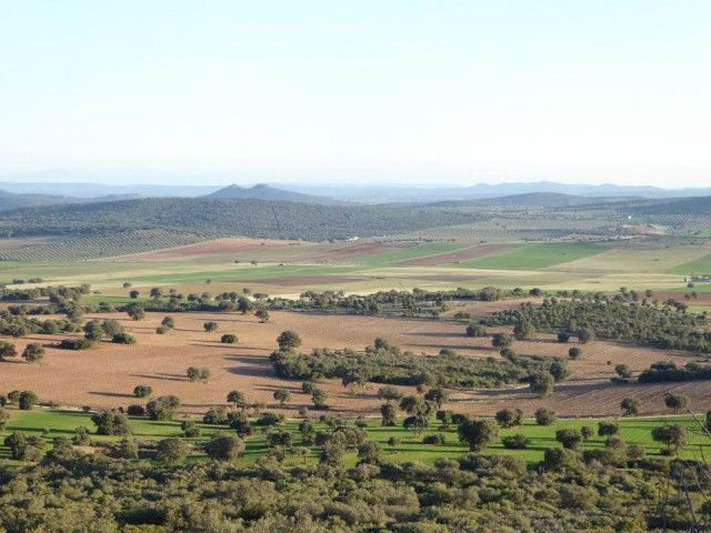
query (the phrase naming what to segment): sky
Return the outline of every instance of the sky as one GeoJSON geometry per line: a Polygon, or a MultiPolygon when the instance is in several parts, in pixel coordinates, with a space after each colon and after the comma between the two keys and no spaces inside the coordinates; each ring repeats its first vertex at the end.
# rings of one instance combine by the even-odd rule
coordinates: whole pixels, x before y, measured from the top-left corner
{"type": "Polygon", "coordinates": [[[357,0],[348,1],[135,0],[0,0],[0,176],[21,180],[37,178],[115,180],[123,174],[158,183],[252,183],[260,181],[349,183],[463,184],[550,180],[573,183],[612,183],[678,187],[711,185],[711,3],[707,0],[495,0],[485,1],[357,0]]]}

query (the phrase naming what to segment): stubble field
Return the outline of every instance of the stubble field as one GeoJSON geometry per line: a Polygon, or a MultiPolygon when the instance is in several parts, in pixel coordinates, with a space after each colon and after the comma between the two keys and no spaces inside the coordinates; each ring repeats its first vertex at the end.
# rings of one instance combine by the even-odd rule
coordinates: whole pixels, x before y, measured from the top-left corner
{"type": "MultiPolygon", "coordinates": [[[[163,336],[154,332],[165,314],[149,313],[146,319],[135,322],[122,314],[96,315],[98,319],[117,318],[137,339],[136,345],[118,345],[104,342],[87,351],[68,351],[49,347],[59,336],[30,336],[16,341],[20,352],[28,342],[40,342],[48,346],[44,362],[34,365],[16,362],[5,362],[4,388],[35,390],[42,399],[76,407],[87,405],[97,408],[124,407],[137,401],[131,394],[137,384],[151,385],[155,395],[176,394],[182,399],[184,412],[203,414],[210,406],[224,404],[227,393],[232,390],[243,390],[250,402],[262,402],[272,409],[280,409],[272,397],[274,391],[282,388],[292,391],[292,399],[283,411],[294,417],[301,406],[311,406],[310,397],[300,394],[300,382],[281,380],[274,375],[268,356],[276,347],[275,339],[282,330],[296,330],[303,339],[302,351],[325,347],[362,349],[377,337],[382,337],[406,350],[437,357],[441,348],[448,348],[468,357],[500,357],[487,338],[469,338],[464,334],[465,324],[456,321],[286,312],[272,312],[270,322],[261,324],[251,315],[215,313],[174,313],[176,328],[163,336]],[[191,366],[210,368],[212,376],[208,383],[189,382],[185,371],[191,366]],[[239,341],[236,345],[220,344],[220,336],[226,332],[238,335],[239,341]],[[219,330],[209,333],[203,331],[205,321],[217,321],[219,330]]],[[[459,412],[490,415],[504,407],[519,407],[530,416],[539,406],[551,407],[564,416],[598,416],[619,414],[619,401],[626,396],[640,398],[642,414],[664,413],[663,395],[671,389],[690,395],[693,405],[708,405],[711,400],[711,390],[706,383],[647,385],[610,383],[616,363],[625,363],[636,373],[658,360],[675,360],[680,366],[693,359],[689,355],[622,345],[603,341],[595,341],[582,346],[583,358],[569,362],[572,378],[560,384],[550,398],[535,398],[524,385],[495,390],[453,390],[449,406],[459,412]]],[[[344,389],[338,380],[322,380],[319,384],[328,394],[332,412],[350,415],[376,415],[382,402],[377,396],[378,384],[354,393],[344,389]]],[[[517,342],[515,348],[518,354],[566,358],[570,344],[557,343],[553,335],[539,334],[535,339],[517,342]]],[[[473,306],[469,309],[483,315],[516,302],[493,302],[473,306]]],[[[414,389],[401,387],[405,393],[414,393],[414,389]]],[[[492,328],[490,332],[507,331],[503,328],[492,328]]]]}

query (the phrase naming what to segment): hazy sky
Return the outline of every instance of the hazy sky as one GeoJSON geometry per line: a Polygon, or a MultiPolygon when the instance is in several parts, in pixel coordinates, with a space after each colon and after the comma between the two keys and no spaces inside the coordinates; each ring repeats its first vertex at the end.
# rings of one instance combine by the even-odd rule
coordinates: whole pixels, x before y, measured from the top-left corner
{"type": "Polygon", "coordinates": [[[212,182],[296,181],[462,183],[549,179],[570,182],[648,184],[669,187],[711,185],[711,0],[526,0],[454,1],[380,0],[322,1],[0,0],[0,174],[7,176],[51,169],[74,169],[85,178],[96,170],[154,170],[161,180],[205,176],[212,182]]]}

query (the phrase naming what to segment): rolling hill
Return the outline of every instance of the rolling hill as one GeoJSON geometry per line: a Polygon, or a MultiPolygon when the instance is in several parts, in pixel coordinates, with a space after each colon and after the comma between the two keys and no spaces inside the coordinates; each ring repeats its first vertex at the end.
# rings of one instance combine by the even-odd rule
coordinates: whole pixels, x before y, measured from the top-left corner
{"type": "Polygon", "coordinates": [[[137,230],[157,229],[208,234],[238,235],[251,237],[316,240],[343,239],[358,236],[370,236],[471,222],[476,216],[447,209],[406,206],[323,205],[278,201],[204,198],[154,198],[85,204],[77,204],[26,208],[0,213],[0,233],[17,236],[62,235],[82,235],[137,230]]]}
{"type": "Polygon", "coordinates": [[[0,211],[8,211],[20,208],[31,207],[38,207],[54,205],[115,201],[136,198],[134,194],[109,195],[93,198],[82,198],[43,194],[16,194],[4,190],[0,190],[0,211]]]}
{"type": "Polygon", "coordinates": [[[632,207],[629,211],[639,214],[655,215],[668,214],[672,214],[679,215],[683,214],[690,215],[711,215],[711,196],[700,197],[669,199],[661,201],[647,202],[632,207]]]}
{"type": "Polygon", "coordinates": [[[264,184],[258,184],[251,187],[241,187],[235,184],[233,184],[205,196],[203,198],[222,199],[245,199],[262,200],[294,202],[310,204],[314,204],[333,205],[346,203],[327,197],[301,193],[277,188],[264,184]]]}
{"type": "Polygon", "coordinates": [[[490,198],[469,200],[437,202],[431,205],[445,207],[498,206],[509,208],[559,208],[604,203],[611,201],[619,201],[624,199],[622,198],[586,197],[561,193],[547,192],[533,192],[521,194],[490,198]]]}

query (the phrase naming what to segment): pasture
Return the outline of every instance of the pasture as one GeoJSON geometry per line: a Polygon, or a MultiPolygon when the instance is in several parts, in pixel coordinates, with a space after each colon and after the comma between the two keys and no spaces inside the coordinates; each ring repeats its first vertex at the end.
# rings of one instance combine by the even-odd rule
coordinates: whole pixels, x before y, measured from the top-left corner
{"type": "MultiPolygon", "coordinates": [[[[702,430],[698,422],[702,417],[682,416],[603,419],[560,419],[552,426],[538,426],[533,419],[526,419],[520,427],[500,428],[498,438],[482,453],[517,456],[532,465],[542,460],[545,449],[562,447],[555,437],[556,431],[562,429],[578,429],[587,426],[596,431],[599,421],[613,421],[619,424],[619,436],[628,445],[641,445],[649,457],[662,457],[662,446],[651,438],[651,430],[667,423],[679,423],[686,427],[689,435],[689,442],[680,453],[680,457],[697,460],[707,460],[711,455],[711,439],[702,430]],[[531,439],[526,449],[512,450],[504,447],[502,439],[517,433],[531,439]]],[[[455,427],[441,429],[436,421],[428,429],[417,433],[406,430],[399,424],[395,427],[383,427],[378,419],[368,419],[366,430],[369,439],[382,445],[385,458],[396,461],[418,461],[430,465],[440,458],[457,458],[469,451],[467,446],[459,442],[455,427]],[[442,433],[445,437],[445,445],[423,445],[423,437],[442,433]],[[393,446],[387,443],[394,436],[399,442],[393,446]]],[[[0,432],[0,443],[7,434],[17,431],[42,437],[46,440],[45,449],[50,449],[53,437],[71,437],[77,427],[84,426],[94,433],[95,427],[91,421],[91,414],[79,411],[35,409],[30,411],[10,410],[11,417],[5,429],[0,432]]],[[[138,417],[129,417],[132,437],[140,441],[153,441],[165,438],[182,436],[179,420],[158,422],[138,417]]],[[[266,441],[266,431],[262,430],[247,438],[245,452],[237,461],[238,465],[247,466],[270,451],[266,441]]],[[[190,460],[206,460],[205,456],[196,449],[219,431],[229,431],[229,427],[199,423],[201,437],[185,439],[197,447],[190,460]]],[[[319,448],[309,446],[309,454],[303,458],[287,455],[286,464],[315,464],[318,460],[319,448]]],[[[279,427],[292,433],[294,446],[303,446],[298,428],[299,420],[289,419],[279,427]]],[[[580,445],[581,451],[604,448],[606,438],[595,435],[580,445]]],[[[120,437],[91,434],[92,441],[105,442],[119,441],[120,437]]],[[[353,466],[357,459],[355,451],[345,453],[344,464],[353,466]]],[[[317,418],[312,418],[317,431],[327,431],[328,427],[317,418]]],[[[0,445],[0,458],[8,458],[8,448],[0,445]]]]}

